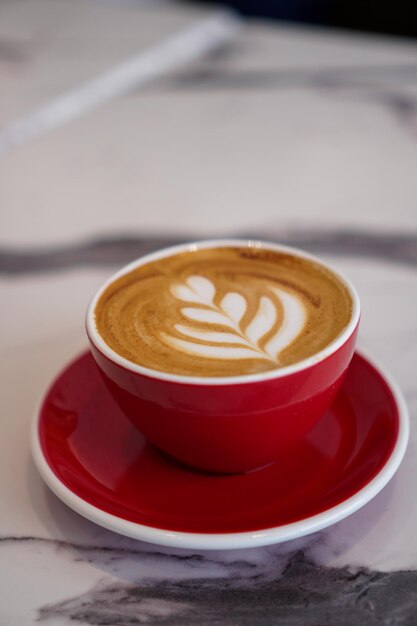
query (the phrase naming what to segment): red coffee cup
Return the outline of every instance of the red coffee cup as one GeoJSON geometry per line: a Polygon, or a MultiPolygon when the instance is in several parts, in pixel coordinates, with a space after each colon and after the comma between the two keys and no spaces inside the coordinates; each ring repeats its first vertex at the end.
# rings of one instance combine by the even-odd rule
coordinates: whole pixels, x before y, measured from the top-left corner
{"type": "Polygon", "coordinates": [[[360,306],[358,294],[350,282],[337,271],[307,253],[285,246],[245,240],[216,240],[176,246],[145,256],[131,263],[115,274],[97,291],[88,308],[86,326],[92,352],[106,384],[117,404],[148,440],[165,452],[188,465],[211,472],[234,473],[252,470],[278,460],[281,452],[306,435],[329,407],[339,388],[353,355],[360,316],[360,306]],[[293,365],[258,374],[223,377],[205,377],[183,376],[152,370],[129,361],[112,350],[99,335],[95,324],[94,311],[100,296],[110,284],[136,267],[167,256],[197,249],[223,247],[254,247],[252,245],[309,259],[331,271],[348,290],[352,300],[352,312],[349,322],[337,338],[318,353],[293,365]]]}

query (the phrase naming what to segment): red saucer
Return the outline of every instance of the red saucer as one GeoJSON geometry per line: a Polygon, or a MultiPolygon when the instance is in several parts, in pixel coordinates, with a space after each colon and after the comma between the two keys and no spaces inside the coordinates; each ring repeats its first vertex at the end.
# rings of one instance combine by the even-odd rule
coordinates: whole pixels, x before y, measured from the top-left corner
{"type": "Polygon", "coordinates": [[[151,446],[123,415],[107,392],[90,353],[85,353],[60,374],[46,395],[37,422],[32,443],[35,461],[44,479],[60,498],[83,515],[118,532],[149,541],[193,547],[237,547],[279,541],[312,532],[348,515],[373,497],[390,479],[402,459],[408,438],[408,421],[402,399],[387,379],[364,357],[355,355],[340,393],[331,408],[304,441],[288,451],[278,462],[261,470],[239,475],[209,475],[183,466],[151,446]]]}

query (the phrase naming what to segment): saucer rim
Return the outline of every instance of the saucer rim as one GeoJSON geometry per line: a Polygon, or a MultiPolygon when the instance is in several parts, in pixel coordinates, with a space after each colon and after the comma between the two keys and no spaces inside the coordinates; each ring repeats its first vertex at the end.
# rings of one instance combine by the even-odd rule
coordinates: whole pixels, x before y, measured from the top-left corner
{"type": "MultiPolygon", "coordinates": [[[[252,531],[221,533],[199,533],[178,531],[148,526],[127,520],[102,510],[75,494],[70,488],[63,484],[46,459],[41,446],[39,428],[42,406],[48,392],[44,393],[36,408],[31,428],[30,442],[31,454],[38,472],[46,484],[57,497],[75,512],[104,528],[125,536],[150,543],[170,547],[207,550],[238,549],[275,544],[303,537],[321,530],[342,520],[357,511],[375,497],[387,484],[395,474],[404,456],[408,444],[410,427],[408,410],[403,394],[394,378],[366,351],[356,349],[354,354],[367,361],[386,383],[393,397],[398,412],[398,429],[395,443],[389,456],[375,477],[358,491],[342,502],[322,512],[288,524],[252,531]]],[[[80,358],[80,354],[65,366],[53,380],[57,380],[68,367],[80,358]]]]}

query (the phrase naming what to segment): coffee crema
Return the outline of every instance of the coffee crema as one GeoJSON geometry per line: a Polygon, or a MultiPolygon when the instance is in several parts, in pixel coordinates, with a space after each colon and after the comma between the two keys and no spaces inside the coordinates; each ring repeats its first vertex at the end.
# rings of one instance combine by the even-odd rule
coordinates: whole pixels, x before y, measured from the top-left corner
{"type": "Polygon", "coordinates": [[[243,247],[220,247],[182,252],[144,264],[117,279],[106,288],[95,307],[95,321],[98,332],[107,345],[127,360],[154,370],[186,376],[232,376],[260,373],[296,363],[321,351],[343,331],[352,316],[352,300],[347,288],[332,272],[311,260],[270,249],[243,247]]]}

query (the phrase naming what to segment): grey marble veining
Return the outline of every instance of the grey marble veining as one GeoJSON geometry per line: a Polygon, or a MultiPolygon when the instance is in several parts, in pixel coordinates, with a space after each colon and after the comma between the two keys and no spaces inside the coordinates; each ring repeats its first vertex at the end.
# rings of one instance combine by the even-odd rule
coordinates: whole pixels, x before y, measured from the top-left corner
{"type": "MultiPolygon", "coordinates": [[[[141,256],[165,247],[199,239],[198,235],[181,238],[165,237],[148,235],[144,236],[119,236],[117,237],[96,238],[82,243],[43,250],[38,248],[33,250],[27,249],[23,251],[10,248],[0,247],[0,274],[9,275],[23,275],[41,271],[49,272],[53,266],[54,271],[77,267],[125,264],[141,256]]],[[[285,230],[279,234],[273,231],[236,233],[235,238],[259,239],[301,248],[316,254],[345,255],[356,255],[363,258],[387,260],[391,262],[413,266],[417,265],[417,234],[410,233],[384,234],[360,231],[338,230],[317,230],[313,228],[293,232],[285,230]]],[[[210,238],[209,233],[204,238],[210,238]]]]}
{"type": "Polygon", "coordinates": [[[350,626],[354,624],[365,624],[371,626],[414,626],[416,610],[415,590],[417,582],[417,571],[376,572],[364,567],[327,567],[316,563],[302,550],[296,548],[288,553],[280,547],[264,549],[261,558],[250,560],[250,551],[246,551],[227,561],[221,555],[185,554],[165,553],[152,548],[146,550],[76,545],[58,541],[47,541],[30,537],[2,538],[2,543],[13,543],[39,550],[43,544],[74,559],[79,558],[98,567],[104,567],[112,577],[104,577],[86,591],[57,602],[48,602],[37,608],[37,622],[71,623],[87,625],[111,625],[126,626],[145,623],[172,626],[199,624],[204,626],[215,623],[231,626],[235,624],[265,626],[274,623],[298,626],[350,626]],[[143,568],[143,562],[152,564],[154,575],[135,574],[135,565],[143,568]]]}
{"type": "Polygon", "coordinates": [[[408,137],[417,139],[417,64],[400,64],[367,66],[363,64],[335,68],[330,65],[311,68],[282,68],[230,69],[227,61],[240,53],[240,46],[230,44],[214,56],[214,62],[204,64],[200,67],[160,81],[159,88],[162,92],[180,90],[199,91],[209,93],[220,89],[225,92],[277,91],[306,90],[324,94],[336,100],[342,98],[366,103],[385,108],[408,137]]]}
{"type": "Polygon", "coordinates": [[[207,626],[218,623],[227,626],[242,625],[268,626],[273,623],[298,626],[350,626],[355,623],[370,626],[414,626],[416,622],[415,590],[417,583],[417,572],[377,573],[366,569],[342,568],[326,568],[315,565],[300,552],[294,555],[280,577],[266,582],[255,573],[252,577],[237,576],[230,580],[198,579],[175,583],[162,580],[152,584],[128,585],[120,583],[101,584],[81,596],[40,608],[39,621],[64,616],[73,621],[85,624],[117,624],[121,626],[144,623],[177,626],[192,624],[207,626]]]}

